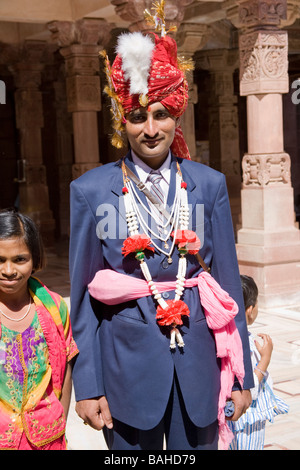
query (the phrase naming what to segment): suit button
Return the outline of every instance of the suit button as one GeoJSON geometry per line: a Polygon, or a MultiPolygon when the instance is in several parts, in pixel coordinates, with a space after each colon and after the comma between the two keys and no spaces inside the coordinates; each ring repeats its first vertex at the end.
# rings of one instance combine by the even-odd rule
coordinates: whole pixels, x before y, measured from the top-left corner
{"type": "Polygon", "coordinates": [[[162,263],[163,270],[164,269],[168,269],[170,265],[169,264],[166,258],[162,263]]]}
{"type": "Polygon", "coordinates": [[[162,296],[164,299],[168,299],[169,297],[169,293],[168,292],[164,292],[163,291],[162,296]]]}

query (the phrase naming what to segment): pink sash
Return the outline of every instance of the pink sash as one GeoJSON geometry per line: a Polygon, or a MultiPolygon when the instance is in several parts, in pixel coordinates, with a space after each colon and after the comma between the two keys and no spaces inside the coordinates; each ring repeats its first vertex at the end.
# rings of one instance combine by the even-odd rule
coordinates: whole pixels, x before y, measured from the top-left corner
{"type": "MultiPolygon", "coordinates": [[[[227,450],[233,436],[225,420],[224,408],[227,399],[231,397],[232,387],[236,376],[242,387],[244,375],[243,352],[241,339],[235,324],[234,318],[238,312],[238,307],[236,303],[220,286],[209,273],[203,271],[196,278],[186,279],[185,288],[198,287],[200,298],[209,328],[213,330],[216,344],[217,355],[221,360],[221,384],[218,408],[220,450],[227,450]]],[[[88,287],[91,296],[107,305],[114,305],[146,296],[151,295],[147,282],[143,279],[139,279],[107,269],[97,272],[93,280],[88,287]]],[[[168,282],[155,282],[156,288],[160,293],[175,289],[176,281],[168,282]]]]}

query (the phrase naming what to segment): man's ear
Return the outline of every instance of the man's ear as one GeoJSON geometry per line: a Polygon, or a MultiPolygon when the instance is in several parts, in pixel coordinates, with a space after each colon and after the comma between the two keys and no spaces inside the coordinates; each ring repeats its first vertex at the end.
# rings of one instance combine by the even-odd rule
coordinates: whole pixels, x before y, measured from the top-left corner
{"type": "Polygon", "coordinates": [[[175,121],[176,125],[176,128],[180,126],[181,122],[181,117],[177,117],[175,121]]]}

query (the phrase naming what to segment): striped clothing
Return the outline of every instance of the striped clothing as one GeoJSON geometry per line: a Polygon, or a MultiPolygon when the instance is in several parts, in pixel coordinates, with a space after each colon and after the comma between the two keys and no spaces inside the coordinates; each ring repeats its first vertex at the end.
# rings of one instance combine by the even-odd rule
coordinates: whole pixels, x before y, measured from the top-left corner
{"type": "MultiPolygon", "coordinates": [[[[263,379],[260,383],[255,373],[254,374],[255,387],[251,390],[252,398],[252,402],[246,413],[241,416],[238,421],[228,421],[228,425],[234,434],[234,438],[229,447],[229,450],[263,450],[265,437],[265,428],[267,420],[272,423],[274,422],[274,417],[278,415],[287,413],[289,408],[287,404],[279,397],[274,394],[273,389],[273,384],[272,379],[269,373],[263,379]]],[[[255,346],[253,334],[249,333],[249,339],[253,371],[260,360],[260,356],[255,346]]]]}

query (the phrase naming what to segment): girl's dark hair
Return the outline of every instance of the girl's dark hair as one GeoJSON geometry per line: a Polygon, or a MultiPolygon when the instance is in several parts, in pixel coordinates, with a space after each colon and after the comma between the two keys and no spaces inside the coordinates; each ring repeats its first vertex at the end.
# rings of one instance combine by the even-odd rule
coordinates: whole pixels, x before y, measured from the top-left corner
{"type": "Polygon", "coordinates": [[[249,276],[243,275],[240,276],[242,286],[244,301],[245,306],[245,310],[251,306],[255,306],[257,302],[258,294],[258,289],[256,284],[253,278],[249,276]]]}
{"type": "Polygon", "coordinates": [[[33,264],[33,272],[42,269],[45,263],[44,249],[40,233],[34,221],[28,216],[12,210],[3,209],[5,210],[0,210],[0,239],[7,239],[15,237],[23,238],[32,256],[33,264]]]}

